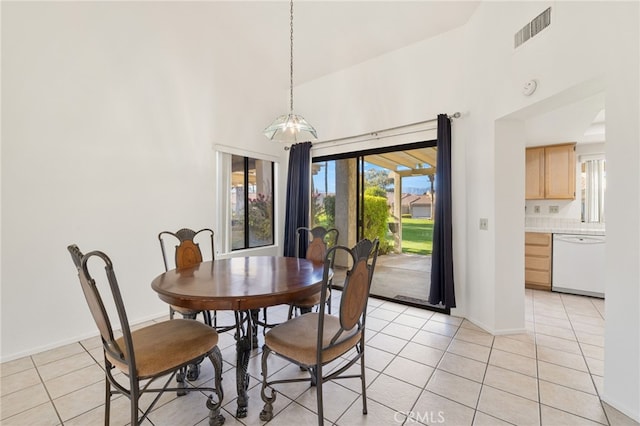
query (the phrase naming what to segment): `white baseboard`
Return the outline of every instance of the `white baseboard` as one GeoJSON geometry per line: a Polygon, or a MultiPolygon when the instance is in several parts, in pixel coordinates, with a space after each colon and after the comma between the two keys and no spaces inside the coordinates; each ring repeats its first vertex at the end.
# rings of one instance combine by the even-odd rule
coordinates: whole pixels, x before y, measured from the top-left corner
{"type": "Polygon", "coordinates": [[[616,410],[628,417],[636,422],[640,423],[640,412],[632,412],[632,410],[627,408],[620,404],[606,397],[606,395],[601,395],[601,400],[616,410]]]}
{"type": "MultiPolygon", "coordinates": [[[[34,355],[38,353],[54,349],[67,345],[98,336],[99,334],[97,328],[95,331],[67,338],[56,342],[41,346],[34,347],[27,350],[7,355],[0,358],[0,363],[8,362],[28,356],[34,355]]],[[[164,312],[150,315],[130,322],[130,325],[133,326],[167,316],[168,314],[165,310],[164,312]]]]}
{"type": "Polygon", "coordinates": [[[468,321],[479,327],[485,331],[495,336],[499,335],[520,334],[527,332],[526,328],[499,329],[494,329],[486,325],[481,322],[471,318],[464,318],[468,321]]]}

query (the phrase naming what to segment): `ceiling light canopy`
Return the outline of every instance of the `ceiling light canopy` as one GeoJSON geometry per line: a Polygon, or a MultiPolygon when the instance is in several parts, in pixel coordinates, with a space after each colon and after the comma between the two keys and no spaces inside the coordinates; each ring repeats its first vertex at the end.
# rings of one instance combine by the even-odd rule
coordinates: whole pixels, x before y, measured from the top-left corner
{"type": "Polygon", "coordinates": [[[315,128],[311,125],[300,115],[294,114],[293,103],[293,0],[290,3],[290,105],[289,114],[277,117],[272,124],[267,127],[263,132],[268,139],[283,142],[290,142],[307,141],[311,139],[317,139],[317,134],[315,128]]]}

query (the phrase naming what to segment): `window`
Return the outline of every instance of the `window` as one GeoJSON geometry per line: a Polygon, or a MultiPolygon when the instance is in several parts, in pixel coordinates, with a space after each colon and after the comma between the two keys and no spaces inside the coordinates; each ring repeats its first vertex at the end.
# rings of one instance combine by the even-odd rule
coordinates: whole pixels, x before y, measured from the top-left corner
{"type": "Polygon", "coordinates": [[[605,223],[604,209],[606,182],[606,176],[605,159],[595,155],[594,158],[583,158],[581,162],[581,200],[582,222],[593,223],[605,223]]]}
{"type": "Polygon", "coordinates": [[[236,155],[231,155],[230,209],[231,227],[231,249],[236,250],[266,246],[274,244],[273,184],[274,168],[274,162],[236,155]]]}

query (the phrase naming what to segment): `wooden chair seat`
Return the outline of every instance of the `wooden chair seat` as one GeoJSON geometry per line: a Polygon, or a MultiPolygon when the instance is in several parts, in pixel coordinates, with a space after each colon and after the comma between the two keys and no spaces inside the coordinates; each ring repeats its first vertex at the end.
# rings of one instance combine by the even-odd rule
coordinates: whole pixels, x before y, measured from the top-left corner
{"type": "MultiPolygon", "coordinates": [[[[318,319],[319,313],[308,313],[292,319],[275,327],[265,335],[265,344],[275,353],[305,366],[312,366],[317,364],[318,319]]],[[[326,315],[324,320],[323,339],[323,347],[330,347],[322,352],[322,362],[327,363],[337,358],[356,345],[361,335],[361,330],[355,327],[348,331],[344,331],[340,339],[340,343],[334,346],[330,346],[330,341],[341,328],[339,317],[326,315]]]]}
{"type": "MultiPolygon", "coordinates": [[[[218,340],[218,333],[209,326],[196,321],[181,319],[176,319],[154,324],[144,328],[131,332],[134,354],[136,361],[137,376],[141,380],[174,370],[203,354],[209,353],[216,347],[218,340]],[[162,348],[161,352],[157,348],[162,348]]],[[[127,359],[118,359],[107,352],[107,357],[111,363],[128,375],[127,359]]],[[[123,336],[115,340],[119,347],[124,347],[123,336]]]]}

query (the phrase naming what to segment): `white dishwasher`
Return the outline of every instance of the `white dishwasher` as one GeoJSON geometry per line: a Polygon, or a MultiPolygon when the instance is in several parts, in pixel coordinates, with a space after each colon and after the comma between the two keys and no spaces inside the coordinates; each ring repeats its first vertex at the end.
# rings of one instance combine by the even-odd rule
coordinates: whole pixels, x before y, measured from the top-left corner
{"type": "Polygon", "coordinates": [[[552,290],[555,291],[604,298],[605,290],[605,249],[606,241],[605,236],[564,234],[553,234],[552,290]]]}

